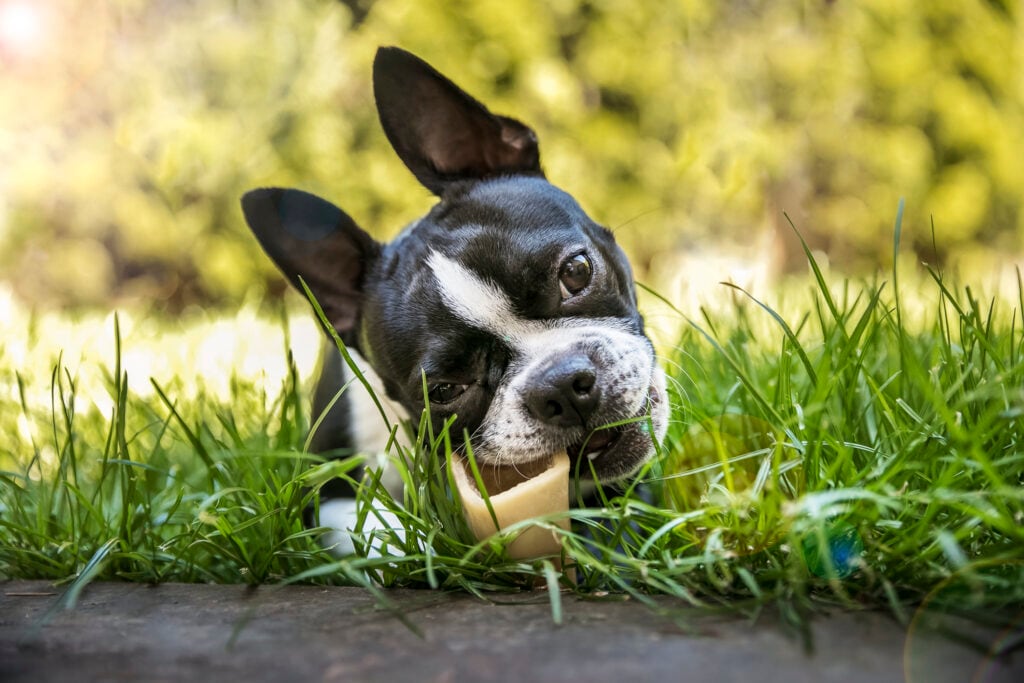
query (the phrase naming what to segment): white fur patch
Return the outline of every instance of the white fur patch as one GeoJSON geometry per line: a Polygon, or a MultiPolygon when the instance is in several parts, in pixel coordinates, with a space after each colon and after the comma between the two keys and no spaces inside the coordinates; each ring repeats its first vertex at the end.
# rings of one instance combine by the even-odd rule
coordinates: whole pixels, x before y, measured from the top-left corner
{"type": "MultiPolygon", "coordinates": [[[[369,465],[383,467],[382,483],[397,501],[402,499],[402,481],[395,467],[389,463],[386,449],[391,433],[378,408],[362,383],[357,380],[351,384],[347,390],[350,414],[350,423],[356,447],[360,453],[378,456],[378,462],[369,465]]],[[[352,349],[348,350],[355,364],[363,374],[381,404],[392,428],[399,426],[395,436],[402,446],[411,449],[412,445],[405,430],[401,428],[401,422],[410,418],[403,406],[387,398],[382,381],[360,354],[352,349]]],[[[351,369],[343,363],[342,372],[346,381],[353,375],[351,369]]]]}
{"type": "MultiPolygon", "coordinates": [[[[350,413],[349,417],[355,445],[359,453],[376,458],[376,464],[370,459],[368,466],[382,468],[382,483],[396,500],[402,501],[403,482],[388,453],[387,446],[392,433],[364,384],[356,380],[346,389],[350,413]]],[[[359,519],[356,500],[351,498],[331,498],[323,501],[320,507],[320,525],[332,529],[321,537],[320,543],[333,555],[340,558],[354,554],[356,549],[353,538],[359,519]]],[[[390,534],[404,540],[404,533],[397,517],[384,509],[367,511],[359,536],[369,540],[368,557],[400,554],[399,550],[386,540],[390,534]]],[[[399,404],[387,398],[382,380],[360,354],[352,349],[348,351],[356,366],[363,374],[380,404],[391,428],[398,426],[395,437],[400,444],[411,449],[412,445],[406,432],[400,423],[408,418],[408,412],[399,404]]],[[[352,369],[342,363],[342,373],[346,382],[353,376],[352,369]]]]}
{"type": "MultiPolygon", "coordinates": [[[[320,542],[331,554],[339,558],[355,554],[354,534],[358,521],[357,500],[348,498],[325,500],[320,507],[320,525],[333,529],[324,534],[320,542]]],[[[404,541],[404,532],[398,518],[387,510],[368,511],[359,534],[370,540],[368,552],[368,557],[379,557],[399,554],[399,549],[393,547],[387,540],[387,535],[394,534],[400,541],[404,541]]]]}
{"type": "Polygon", "coordinates": [[[541,347],[559,339],[566,340],[578,340],[587,327],[597,331],[616,330],[626,331],[624,322],[616,318],[574,318],[570,317],[541,320],[524,319],[517,315],[509,298],[495,283],[487,281],[455,261],[433,250],[427,260],[438,284],[440,295],[447,308],[465,323],[505,339],[514,346],[541,347]]]}
{"type": "Polygon", "coordinates": [[[442,299],[451,312],[468,324],[493,333],[518,337],[523,333],[523,321],[515,315],[510,300],[497,286],[482,279],[462,265],[433,250],[427,260],[437,282],[442,299]]]}

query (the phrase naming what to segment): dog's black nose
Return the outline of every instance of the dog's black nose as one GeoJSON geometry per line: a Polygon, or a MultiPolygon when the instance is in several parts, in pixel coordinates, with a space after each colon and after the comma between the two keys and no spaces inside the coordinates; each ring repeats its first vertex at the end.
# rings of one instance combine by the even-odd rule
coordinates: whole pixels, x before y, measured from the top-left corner
{"type": "Polygon", "coordinates": [[[601,391],[597,383],[597,371],[591,360],[585,356],[573,356],[558,360],[534,375],[532,387],[526,394],[526,405],[532,416],[546,423],[561,427],[576,427],[585,425],[600,403],[601,391]]]}

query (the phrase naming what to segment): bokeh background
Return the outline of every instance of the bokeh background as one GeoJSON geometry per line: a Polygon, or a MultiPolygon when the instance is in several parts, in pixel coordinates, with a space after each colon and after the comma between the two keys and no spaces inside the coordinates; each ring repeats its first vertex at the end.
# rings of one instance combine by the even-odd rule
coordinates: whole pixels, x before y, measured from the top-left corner
{"type": "Polygon", "coordinates": [[[0,0],[0,287],[31,308],[139,307],[175,315],[197,306],[217,310],[280,295],[285,287],[242,224],[237,197],[253,186],[276,184],[300,187],[331,198],[381,240],[391,236],[433,202],[390,150],[376,120],[370,78],[373,53],[379,44],[398,44],[422,56],[500,113],[519,117],[537,129],[547,174],[618,235],[644,281],[672,296],[684,283],[773,276],[806,267],[784,211],[827,265],[852,275],[891,265],[893,221],[900,196],[906,198],[903,244],[916,258],[985,275],[1020,262],[1024,230],[1024,30],[1017,0],[674,0],[469,0],[465,1],[339,0],[0,0]]]}

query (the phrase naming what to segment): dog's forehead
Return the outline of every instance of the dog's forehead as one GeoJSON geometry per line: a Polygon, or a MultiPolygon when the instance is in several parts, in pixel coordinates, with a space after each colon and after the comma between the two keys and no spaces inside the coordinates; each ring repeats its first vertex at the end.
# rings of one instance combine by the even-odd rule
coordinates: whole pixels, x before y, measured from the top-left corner
{"type": "MultiPolygon", "coordinates": [[[[419,364],[428,352],[424,339],[435,339],[458,348],[471,336],[483,333],[506,345],[513,336],[523,337],[540,322],[572,317],[577,321],[618,319],[631,327],[639,327],[630,269],[610,232],[590,219],[570,196],[539,178],[504,178],[468,186],[461,194],[447,198],[385,248],[377,267],[377,275],[368,285],[369,300],[363,311],[364,323],[378,337],[402,337],[404,352],[389,359],[397,374],[419,382],[419,364]],[[558,279],[559,267],[566,259],[582,251],[590,254],[595,270],[593,291],[573,306],[562,307],[558,279]]],[[[565,319],[559,325],[574,324],[565,319]]]]}
{"type": "MultiPolygon", "coordinates": [[[[588,217],[573,197],[540,178],[513,176],[475,184],[443,201],[416,226],[418,262],[435,264],[433,282],[456,294],[475,288],[468,277],[456,277],[452,268],[441,266],[438,258],[430,259],[431,254],[443,256],[504,295],[502,307],[512,309],[527,317],[546,317],[558,301],[557,273],[565,260],[579,253],[589,253],[602,282],[603,296],[598,297],[607,307],[609,298],[625,298],[627,306],[632,300],[632,273],[626,258],[616,244],[611,232],[588,217]]],[[[622,306],[612,304],[613,309],[619,310],[622,306]]]]}
{"type": "Polygon", "coordinates": [[[516,226],[524,228],[542,228],[556,226],[581,225],[591,221],[572,196],[541,178],[518,176],[511,176],[473,185],[464,193],[455,195],[450,201],[447,222],[463,223],[472,222],[502,226],[516,226]]]}
{"type": "Polygon", "coordinates": [[[492,270],[498,264],[489,262],[498,257],[504,262],[512,257],[535,262],[570,241],[585,241],[596,236],[601,241],[613,241],[610,232],[590,219],[571,196],[541,178],[510,176],[471,184],[445,197],[423,218],[409,226],[388,247],[392,253],[414,254],[421,257],[430,250],[439,251],[465,262],[478,262],[480,267],[492,270]]]}
{"type": "Polygon", "coordinates": [[[581,251],[597,250],[610,260],[626,262],[615,244],[611,232],[590,218],[572,196],[542,179],[514,176],[476,184],[463,194],[447,200],[438,207],[434,222],[445,235],[431,244],[431,248],[440,251],[479,272],[500,277],[502,273],[512,278],[506,282],[514,292],[523,293],[539,278],[551,274],[550,270],[557,267],[559,260],[581,251]]]}
{"type": "Polygon", "coordinates": [[[592,221],[571,196],[542,179],[517,176],[512,176],[474,184],[463,191],[453,193],[436,206],[426,218],[424,222],[445,233],[456,244],[474,233],[485,232],[521,251],[541,248],[553,241],[569,239],[602,228],[592,221]]]}

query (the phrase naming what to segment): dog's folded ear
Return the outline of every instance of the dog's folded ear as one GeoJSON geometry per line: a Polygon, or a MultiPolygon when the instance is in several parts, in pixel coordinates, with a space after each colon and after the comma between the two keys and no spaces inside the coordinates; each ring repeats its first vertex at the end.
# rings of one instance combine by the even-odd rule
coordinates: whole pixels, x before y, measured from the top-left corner
{"type": "Polygon", "coordinates": [[[364,276],[382,248],[344,212],[333,204],[314,195],[294,189],[266,188],[246,192],[241,201],[246,220],[265,251],[294,286],[302,292],[301,277],[325,312],[327,318],[346,344],[354,343],[353,331],[359,316],[364,276]]]}
{"type": "Polygon", "coordinates": [[[536,135],[528,126],[514,119],[496,115],[421,59],[399,48],[387,47],[378,49],[373,68],[374,93],[382,126],[395,151],[420,182],[436,195],[442,195],[451,183],[512,174],[523,174],[543,177],[536,135]]]}

